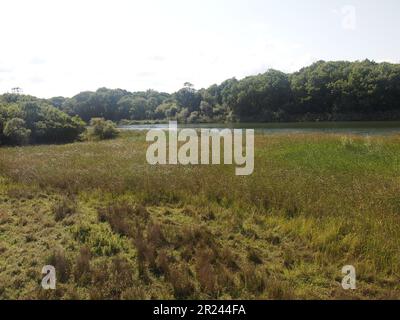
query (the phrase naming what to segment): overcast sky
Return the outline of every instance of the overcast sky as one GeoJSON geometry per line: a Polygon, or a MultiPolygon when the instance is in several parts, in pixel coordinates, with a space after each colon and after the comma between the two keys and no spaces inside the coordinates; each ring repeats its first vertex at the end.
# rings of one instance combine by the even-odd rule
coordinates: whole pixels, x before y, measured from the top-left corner
{"type": "Polygon", "coordinates": [[[275,0],[101,0],[0,0],[0,94],[16,86],[22,87],[25,93],[42,97],[71,96],[85,90],[95,90],[100,87],[121,88],[132,91],[154,89],[161,91],[172,92],[182,87],[185,81],[193,82],[196,88],[206,87],[232,77],[240,78],[266,71],[269,67],[291,72],[318,60],[358,60],[367,58],[379,61],[400,62],[400,0],[275,0]]]}

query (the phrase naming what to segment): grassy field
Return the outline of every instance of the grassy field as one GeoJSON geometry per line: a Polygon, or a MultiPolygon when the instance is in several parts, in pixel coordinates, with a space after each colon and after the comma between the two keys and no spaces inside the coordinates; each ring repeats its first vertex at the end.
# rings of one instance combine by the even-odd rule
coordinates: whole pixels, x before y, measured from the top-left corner
{"type": "Polygon", "coordinates": [[[143,133],[124,133],[120,138],[110,141],[0,149],[0,299],[52,298],[57,299],[182,299],[194,298],[215,299],[399,299],[400,292],[400,136],[368,138],[321,134],[256,136],[255,167],[253,176],[235,177],[234,166],[149,166],[144,158],[147,146],[143,133]],[[46,264],[55,265],[57,272],[57,291],[44,291],[41,287],[41,268],[46,264]],[[357,290],[343,291],[341,270],[344,265],[354,265],[357,272],[357,290]]]}

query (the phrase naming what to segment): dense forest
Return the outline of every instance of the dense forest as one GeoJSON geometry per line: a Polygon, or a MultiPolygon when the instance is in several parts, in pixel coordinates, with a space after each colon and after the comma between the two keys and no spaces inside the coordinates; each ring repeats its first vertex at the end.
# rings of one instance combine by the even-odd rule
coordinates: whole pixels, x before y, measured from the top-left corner
{"type": "Polygon", "coordinates": [[[120,89],[114,90],[103,88],[95,92],[83,92],[70,99],[55,98],[51,100],[54,105],[70,115],[78,115],[86,122],[95,117],[103,117],[112,121],[129,120],[152,120],[175,119],[182,122],[249,121],[289,121],[384,120],[400,119],[400,65],[365,60],[361,62],[328,62],[320,61],[293,74],[288,74],[274,70],[269,70],[265,73],[238,80],[234,78],[225,81],[219,85],[213,85],[206,89],[195,90],[189,82],[180,90],[172,94],[162,93],[153,90],[131,93],[120,89]]]}
{"type": "Polygon", "coordinates": [[[238,80],[233,78],[205,89],[196,90],[191,83],[185,83],[183,88],[172,94],[149,90],[145,92],[130,92],[125,90],[101,88],[94,92],[82,92],[72,98],[56,97],[47,100],[26,96],[7,94],[0,96],[0,143],[5,144],[64,142],[75,140],[84,130],[84,122],[89,123],[92,118],[101,118],[121,123],[148,120],[154,121],[175,120],[184,123],[211,122],[267,122],[290,121],[387,120],[400,120],[400,64],[380,63],[366,61],[348,62],[344,61],[332,62],[319,61],[294,73],[290,74],[271,69],[265,73],[238,80]]]}

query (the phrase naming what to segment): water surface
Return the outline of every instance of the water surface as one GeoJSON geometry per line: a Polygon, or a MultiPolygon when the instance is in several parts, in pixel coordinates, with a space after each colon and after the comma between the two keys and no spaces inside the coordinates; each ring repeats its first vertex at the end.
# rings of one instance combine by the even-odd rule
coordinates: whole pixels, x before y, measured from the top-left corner
{"type": "MultiPolygon", "coordinates": [[[[269,134],[294,133],[333,133],[367,135],[383,135],[400,134],[400,121],[392,121],[390,122],[312,122],[290,123],[233,123],[228,124],[222,123],[192,124],[178,124],[178,129],[189,128],[197,129],[208,128],[222,129],[226,128],[235,129],[255,129],[256,133],[269,134]]],[[[168,124],[141,124],[139,125],[135,125],[121,126],[120,128],[124,130],[139,130],[162,129],[169,129],[168,124]]]]}

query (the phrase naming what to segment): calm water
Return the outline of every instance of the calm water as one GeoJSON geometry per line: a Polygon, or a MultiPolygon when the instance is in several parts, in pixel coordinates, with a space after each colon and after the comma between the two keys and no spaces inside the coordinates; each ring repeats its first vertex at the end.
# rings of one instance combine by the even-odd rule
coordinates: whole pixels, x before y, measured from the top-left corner
{"type": "MultiPolygon", "coordinates": [[[[212,128],[221,129],[225,128],[238,129],[254,129],[259,133],[269,134],[292,133],[340,133],[349,134],[372,135],[381,135],[400,134],[400,121],[394,122],[317,122],[295,123],[245,123],[225,124],[221,123],[203,124],[190,124],[178,125],[179,128],[192,128],[196,129],[205,128],[212,128]]],[[[124,130],[139,130],[162,129],[168,129],[168,124],[145,124],[143,125],[139,125],[121,126],[120,128],[124,130]]]]}

